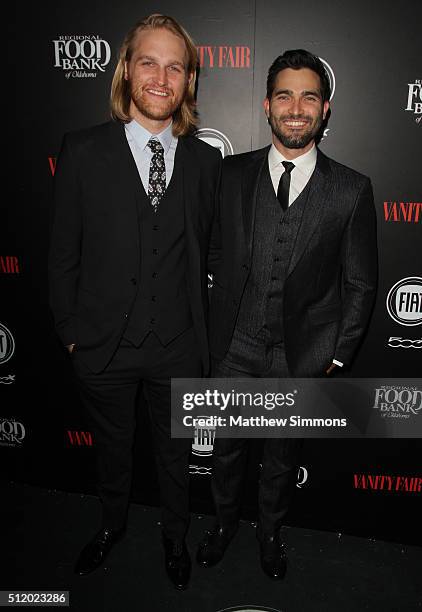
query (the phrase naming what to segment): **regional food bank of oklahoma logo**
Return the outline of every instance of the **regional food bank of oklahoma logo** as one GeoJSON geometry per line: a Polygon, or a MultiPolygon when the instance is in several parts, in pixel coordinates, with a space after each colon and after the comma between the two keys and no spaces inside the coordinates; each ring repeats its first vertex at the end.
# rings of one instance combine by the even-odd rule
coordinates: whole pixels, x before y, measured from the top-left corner
{"type": "Polygon", "coordinates": [[[72,78],[95,78],[97,75],[97,71],[104,72],[111,59],[111,51],[110,44],[98,35],[60,35],[53,41],[54,55],[54,67],[63,70],[67,79],[72,78]]]}
{"type": "Polygon", "coordinates": [[[8,328],[4,325],[0,323],[0,364],[6,363],[13,355],[15,348],[15,342],[12,334],[8,328]]]}
{"type": "Polygon", "coordinates": [[[408,419],[419,414],[422,407],[422,391],[415,386],[395,386],[385,385],[375,389],[375,396],[373,408],[379,411],[381,417],[404,419],[408,419]]]}
{"type": "Polygon", "coordinates": [[[406,277],[397,282],[391,288],[387,296],[386,303],[387,310],[391,318],[396,322],[404,326],[416,326],[422,324],[422,277],[406,277]]]}
{"type": "Polygon", "coordinates": [[[416,123],[421,123],[422,119],[422,79],[416,79],[414,83],[408,83],[407,104],[404,111],[410,111],[414,115],[416,123]]]}
{"type": "Polygon", "coordinates": [[[223,158],[229,155],[233,155],[234,151],[231,143],[225,134],[215,129],[209,128],[202,128],[196,131],[196,135],[199,139],[211,145],[219,150],[223,158]]]}

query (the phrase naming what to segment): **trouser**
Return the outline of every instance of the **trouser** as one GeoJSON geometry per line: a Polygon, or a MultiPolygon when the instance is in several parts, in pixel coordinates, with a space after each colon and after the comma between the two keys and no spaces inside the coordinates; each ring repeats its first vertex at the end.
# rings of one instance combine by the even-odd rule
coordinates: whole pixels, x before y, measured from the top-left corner
{"type": "Polygon", "coordinates": [[[83,349],[79,354],[77,346],[72,358],[79,385],[82,400],[91,421],[97,455],[98,491],[102,504],[102,525],[118,529],[125,525],[132,479],[133,445],[136,422],[136,399],[140,385],[146,398],[151,422],[161,502],[163,531],[167,537],[177,540],[184,539],[189,523],[189,462],[191,439],[171,439],[171,377],[200,377],[202,372],[199,350],[192,327],[164,347],[155,334],[150,333],[138,348],[123,338],[111,362],[103,372],[96,374],[90,371],[83,363],[83,349]]]}
{"type": "MultiPolygon", "coordinates": [[[[288,509],[295,487],[299,453],[302,443],[302,439],[293,439],[271,438],[264,441],[259,487],[259,500],[258,535],[259,539],[278,533],[288,509]]],[[[221,361],[213,363],[212,376],[218,378],[282,378],[289,377],[289,373],[283,343],[272,345],[268,331],[264,329],[254,339],[242,331],[235,329],[231,345],[226,357],[221,361]]],[[[238,523],[240,512],[241,496],[247,456],[247,439],[229,439],[219,438],[217,432],[213,454],[212,491],[219,525],[231,529],[238,523]]]]}

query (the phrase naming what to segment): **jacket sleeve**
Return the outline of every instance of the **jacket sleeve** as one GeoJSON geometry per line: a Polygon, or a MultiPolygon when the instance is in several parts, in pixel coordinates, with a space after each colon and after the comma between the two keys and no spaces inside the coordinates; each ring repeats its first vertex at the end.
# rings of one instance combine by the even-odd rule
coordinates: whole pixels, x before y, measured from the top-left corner
{"type": "Polygon", "coordinates": [[[53,198],[54,214],[49,255],[49,278],[50,304],[53,314],[57,333],[64,345],[76,343],[76,332],[73,319],[75,308],[80,266],[81,241],[82,237],[81,193],[80,182],[74,156],[71,150],[69,136],[65,136],[57,163],[54,179],[54,194],[53,198]]]}
{"type": "Polygon", "coordinates": [[[368,324],[375,298],[376,292],[378,264],[376,218],[372,187],[370,182],[367,178],[358,194],[352,214],[347,225],[343,239],[341,256],[342,260],[342,318],[336,346],[335,359],[345,364],[350,364],[356,352],[368,324]]]}

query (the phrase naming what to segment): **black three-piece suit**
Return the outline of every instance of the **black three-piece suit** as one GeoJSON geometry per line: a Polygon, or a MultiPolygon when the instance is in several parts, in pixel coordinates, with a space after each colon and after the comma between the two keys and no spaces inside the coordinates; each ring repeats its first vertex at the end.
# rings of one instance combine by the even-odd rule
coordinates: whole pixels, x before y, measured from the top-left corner
{"type": "MultiPolygon", "coordinates": [[[[214,278],[210,311],[210,343],[214,377],[321,377],[335,358],[347,367],[351,363],[367,326],[374,301],[377,273],[376,222],[371,184],[368,178],[330,159],[318,150],[315,170],[305,188],[284,213],[280,206],[271,181],[268,165],[268,148],[227,158],[223,162],[220,205],[214,225],[210,263],[214,278]]],[[[265,441],[259,494],[260,510],[258,535],[263,537],[278,532],[287,509],[292,489],[299,444],[294,440],[273,440],[265,441]]],[[[246,441],[217,439],[215,444],[212,485],[219,524],[230,529],[238,520],[242,479],[245,462],[246,441]]]]}
{"type": "Polygon", "coordinates": [[[117,529],[124,525],[130,492],[133,436],[135,425],[135,402],[140,381],[148,401],[154,438],[163,510],[163,529],[169,538],[182,540],[188,526],[188,460],[191,440],[170,440],[170,377],[199,377],[209,369],[209,350],[206,330],[208,309],[207,258],[221,164],[221,153],[194,137],[179,137],[172,176],[156,214],[147,197],[121,123],[109,123],[65,136],[55,175],[55,212],[50,255],[50,297],[57,331],[64,345],[76,344],[72,359],[79,382],[82,398],[92,421],[99,462],[99,491],[103,504],[103,525],[117,529]]]}

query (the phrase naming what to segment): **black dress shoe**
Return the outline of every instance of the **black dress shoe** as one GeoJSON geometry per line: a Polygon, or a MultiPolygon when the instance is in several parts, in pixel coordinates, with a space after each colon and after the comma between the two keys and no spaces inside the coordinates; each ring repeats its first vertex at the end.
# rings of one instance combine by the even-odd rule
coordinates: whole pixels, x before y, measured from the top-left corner
{"type": "Polygon", "coordinates": [[[184,540],[182,541],[178,541],[172,540],[163,534],[163,540],[165,555],[165,564],[167,575],[177,590],[183,590],[187,588],[191,572],[191,559],[184,540]]]}
{"type": "Polygon", "coordinates": [[[274,580],[279,580],[283,579],[286,573],[287,565],[287,559],[283,544],[278,536],[275,535],[264,537],[260,540],[260,555],[261,567],[267,576],[274,580]]]}
{"type": "Polygon", "coordinates": [[[237,530],[237,526],[230,528],[225,528],[216,526],[212,531],[206,531],[204,539],[199,545],[196,558],[198,563],[199,564],[205,567],[211,567],[220,562],[224,555],[225,551],[237,530]]]}
{"type": "Polygon", "coordinates": [[[124,534],[124,529],[117,530],[110,528],[102,528],[96,535],[84,548],[81,553],[75,566],[75,573],[79,575],[85,575],[97,569],[104,561],[107,555],[113,546],[124,534]]]}

